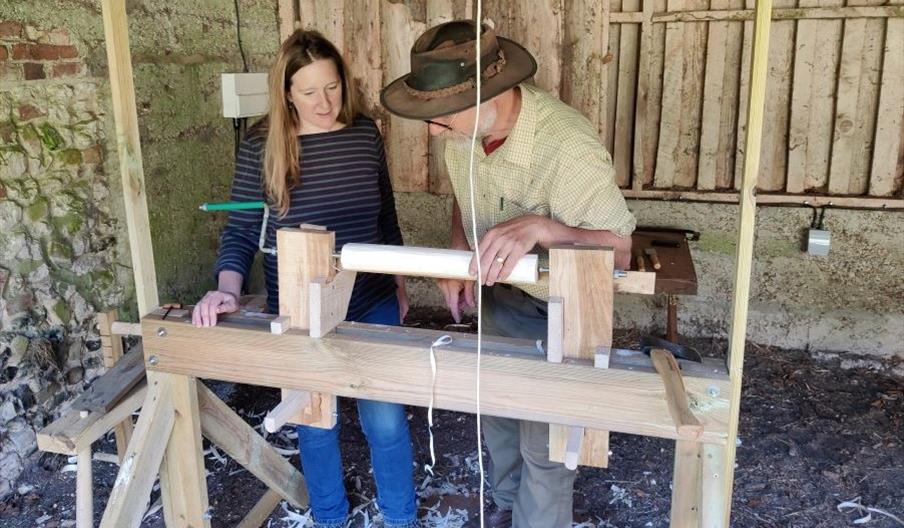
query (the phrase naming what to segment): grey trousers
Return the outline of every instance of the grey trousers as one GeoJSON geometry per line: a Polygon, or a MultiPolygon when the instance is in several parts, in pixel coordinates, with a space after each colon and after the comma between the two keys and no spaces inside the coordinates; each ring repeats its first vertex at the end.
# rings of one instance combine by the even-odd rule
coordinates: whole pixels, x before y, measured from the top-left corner
{"type": "MultiPolygon", "coordinates": [[[[573,486],[576,472],[569,470],[561,463],[549,462],[548,424],[488,416],[482,416],[484,438],[491,458],[490,477],[493,499],[499,507],[513,510],[513,528],[563,528],[572,526],[573,486]]],[[[536,299],[514,287],[498,284],[492,287],[484,287],[481,317],[484,334],[533,339],[547,339],[547,303],[536,299]]]]}

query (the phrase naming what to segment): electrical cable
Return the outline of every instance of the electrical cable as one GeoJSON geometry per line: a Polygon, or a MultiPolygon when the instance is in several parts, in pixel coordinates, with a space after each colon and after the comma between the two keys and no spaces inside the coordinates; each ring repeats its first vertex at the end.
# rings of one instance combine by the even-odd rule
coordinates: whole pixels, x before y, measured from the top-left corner
{"type": "Polygon", "coordinates": [[[237,42],[238,46],[241,56],[245,73],[249,73],[249,69],[245,53],[242,43],[240,25],[241,27],[240,19],[239,0],[234,0],[235,11],[236,19],[236,30],[237,42]]]}
{"type": "Polygon", "coordinates": [[[482,325],[480,317],[482,305],[482,288],[480,283],[481,273],[480,253],[477,234],[474,182],[474,153],[476,146],[478,129],[480,118],[482,70],[481,65],[481,40],[482,0],[477,0],[475,21],[476,33],[476,75],[476,102],[474,122],[472,133],[469,166],[469,180],[470,202],[472,222],[472,238],[474,245],[474,257],[477,267],[477,280],[476,284],[477,294],[477,357],[476,392],[477,452],[480,478],[479,491],[480,517],[480,527],[484,528],[484,482],[485,476],[482,452],[481,429],[480,382],[482,343],[482,325]]]}

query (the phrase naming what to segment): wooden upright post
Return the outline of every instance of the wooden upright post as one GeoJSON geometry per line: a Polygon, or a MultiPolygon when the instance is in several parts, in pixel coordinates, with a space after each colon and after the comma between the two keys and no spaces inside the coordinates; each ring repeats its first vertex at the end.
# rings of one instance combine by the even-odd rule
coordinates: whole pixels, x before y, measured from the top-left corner
{"type": "MultiPolygon", "coordinates": [[[[550,248],[550,297],[562,299],[562,357],[568,358],[594,360],[598,347],[611,348],[612,338],[614,253],[611,248],[571,246],[550,248]]],[[[579,465],[597,467],[608,467],[609,431],[586,430],[581,442],[579,465]]],[[[550,461],[566,462],[565,452],[569,437],[569,427],[556,424],[550,424],[550,461]]]]}
{"type": "MultiPolygon", "coordinates": [[[[160,481],[164,510],[164,518],[168,527],[191,528],[209,527],[210,523],[206,474],[202,449],[200,415],[198,401],[198,386],[195,378],[186,375],[168,375],[175,416],[173,429],[168,441],[165,455],[160,468],[160,481]]],[[[148,372],[149,380],[160,377],[162,373],[148,372]]]]}
{"type": "Polygon", "coordinates": [[[768,67],[769,37],[772,8],[772,0],[756,0],[753,49],[750,79],[750,94],[747,114],[746,141],[743,176],[740,194],[740,211],[738,225],[738,239],[735,267],[734,290],[729,349],[729,372],[731,383],[729,428],[727,443],[724,450],[722,469],[718,474],[722,477],[721,497],[712,497],[708,500],[718,500],[722,503],[723,526],[729,526],[739,416],[751,273],[756,217],[756,202],[755,193],[759,168],[768,67]]]}
{"type": "Polygon", "coordinates": [[[126,11],[126,2],[122,0],[101,0],[116,134],[116,140],[125,206],[125,211],[139,316],[146,315],[159,305],[144,179],[128,32],[128,21],[126,11]]]}
{"type": "MultiPolygon", "coordinates": [[[[280,316],[288,317],[290,327],[310,331],[310,283],[320,280],[331,280],[336,274],[332,257],[335,246],[335,233],[315,226],[293,229],[281,229],[277,231],[277,242],[279,277],[279,304],[280,316]]],[[[326,428],[332,428],[336,423],[337,402],[335,396],[317,393],[312,393],[310,399],[310,407],[305,410],[301,410],[288,422],[326,428]]],[[[299,391],[283,389],[282,394],[283,401],[293,399],[299,391]]]]}

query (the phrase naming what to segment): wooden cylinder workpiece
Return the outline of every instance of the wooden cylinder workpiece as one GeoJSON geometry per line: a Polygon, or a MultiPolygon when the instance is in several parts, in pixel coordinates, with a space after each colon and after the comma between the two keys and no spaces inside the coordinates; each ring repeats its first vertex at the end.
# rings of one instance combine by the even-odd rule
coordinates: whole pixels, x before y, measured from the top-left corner
{"type": "MultiPolygon", "coordinates": [[[[341,253],[341,264],[343,269],[361,272],[367,272],[438,278],[447,278],[467,280],[475,280],[468,272],[473,252],[460,250],[350,243],[343,246],[341,253]]],[[[521,283],[535,284],[538,280],[538,257],[534,254],[527,254],[519,261],[508,278],[499,282],[516,284],[521,283]]]]}

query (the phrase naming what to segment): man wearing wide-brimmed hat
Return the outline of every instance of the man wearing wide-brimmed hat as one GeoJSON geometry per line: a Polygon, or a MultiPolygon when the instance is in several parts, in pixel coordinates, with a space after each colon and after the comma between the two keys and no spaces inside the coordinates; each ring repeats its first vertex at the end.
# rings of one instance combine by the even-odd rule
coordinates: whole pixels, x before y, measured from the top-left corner
{"type": "MultiPolygon", "coordinates": [[[[485,332],[503,336],[546,339],[548,282],[516,288],[495,282],[507,276],[521,257],[536,248],[541,254],[552,245],[574,243],[614,246],[617,269],[627,269],[635,221],[615,183],[613,165],[593,126],[581,113],[526,82],[538,69],[533,56],[519,44],[496,35],[493,29],[483,24],[480,38],[481,102],[477,119],[476,60],[476,23],[465,20],[433,26],[417,39],[411,50],[411,72],[388,85],[381,94],[382,104],[395,115],[427,122],[431,134],[446,136],[445,159],[455,195],[452,224],[452,248],[473,249],[472,222],[476,222],[484,298],[481,317],[485,332]],[[481,145],[474,153],[474,211],[471,207],[469,159],[475,120],[481,145]]],[[[486,416],[484,420],[484,435],[492,460],[490,475],[495,506],[485,518],[487,527],[544,528],[571,527],[572,515],[572,487],[576,473],[548,460],[548,424],[486,416]]],[[[439,285],[457,322],[463,306],[474,306],[473,283],[442,279],[439,285]]]]}

